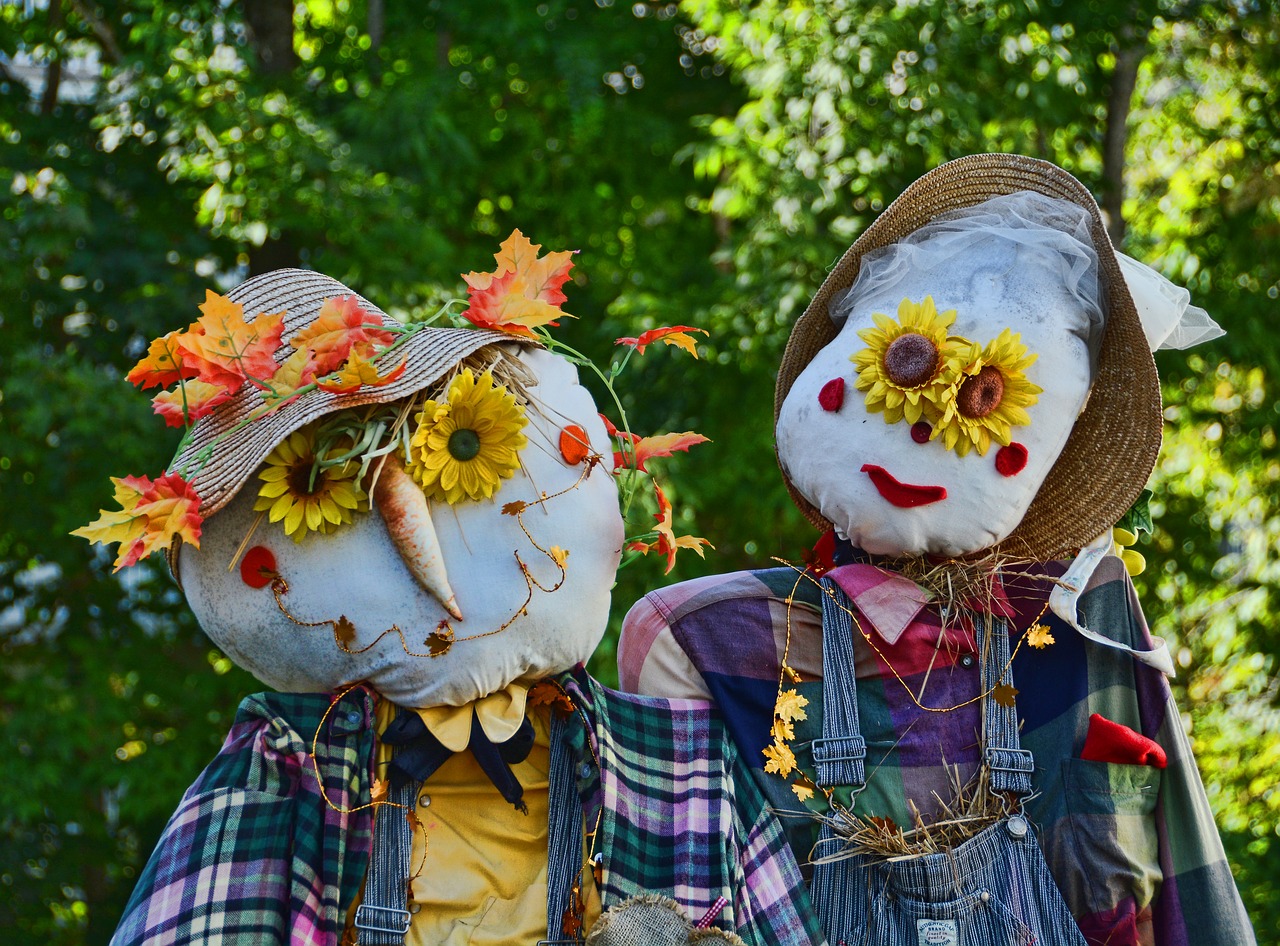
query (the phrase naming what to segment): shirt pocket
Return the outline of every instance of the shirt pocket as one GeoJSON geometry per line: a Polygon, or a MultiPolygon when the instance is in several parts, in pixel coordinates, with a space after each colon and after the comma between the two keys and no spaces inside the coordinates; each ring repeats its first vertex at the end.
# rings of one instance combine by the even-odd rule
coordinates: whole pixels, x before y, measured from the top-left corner
{"type": "Polygon", "coordinates": [[[1076,875],[1070,884],[1080,890],[1091,914],[1107,913],[1132,899],[1139,911],[1153,903],[1163,877],[1159,863],[1159,843],[1154,812],[1159,796],[1164,770],[1148,766],[1099,762],[1072,758],[1062,763],[1069,835],[1075,856],[1068,871],[1076,875]]]}

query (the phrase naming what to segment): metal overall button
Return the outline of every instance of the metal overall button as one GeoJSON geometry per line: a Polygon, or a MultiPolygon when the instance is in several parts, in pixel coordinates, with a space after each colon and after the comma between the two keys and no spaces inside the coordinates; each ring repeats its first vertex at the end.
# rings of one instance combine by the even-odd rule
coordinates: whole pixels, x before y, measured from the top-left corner
{"type": "Polygon", "coordinates": [[[1006,823],[1006,829],[1011,836],[1018,839],[1024,838],[1028,834],[1029,826],[1025,818],[1020,815],[1014,815],[1009,818],[1006,823]]]}

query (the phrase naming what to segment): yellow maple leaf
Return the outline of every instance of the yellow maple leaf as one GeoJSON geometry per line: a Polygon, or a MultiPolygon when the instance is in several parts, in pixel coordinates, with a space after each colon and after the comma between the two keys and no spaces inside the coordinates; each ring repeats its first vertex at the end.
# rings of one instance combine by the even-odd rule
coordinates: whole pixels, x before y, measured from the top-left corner
{"type": "Polygon", "coordinates": [[[795,690],[791,689],[779,692],[775,706],[775,717],[791,722],[807,720],[807,714],[804,709],[810,702],[795,690]]]}
{"type": "Polygon", "coordinates": [[[547,552],[553,560],[559,567],[564,568],[569,552],[561,547],[552,545],[547,552]]]}
{"type": "Polygon", "coordinates": [[[402,360],[401,364],[382,375],[376,365],[353,350],[338,371],[316,382],[318,388],[327,392],[339,394],[347,394],[355,392],[363,386],[377,387],[386,385],[398,379],[404,372],[407,366],[407,360],[402,360]]]}
{"type": "Polygon", "coordinates": [[[765,771],[771,773],[775,773],[785,778],[796,770],[796,759],[790,747],[784,743],[776,742],[764,748],[763,753],[766,758],[765,771]]]}
{"type": "Polygon", "coordinates": [[[1042,649],[1047,646],[1055,643],[1055,638],[1046,625],[1038,623],[1030,628],[1027,633],[1027,641],[1033,648],[1042,649]]]}
{"type": "Polygon", "coordinates": [[[814,797],[814,790],[809,784],[803,783],[796,783],[791,786],[791,789],[797,798],[802,802],[808,801],[814,797]]]}
{"type": "Polygon", "coordinates": [[[775,742],[783,742],[791,740],[795,738],[794,729],[792,723],[787,720],[779,718],[775,718],[773,723],[772,732],[775,742]]]}

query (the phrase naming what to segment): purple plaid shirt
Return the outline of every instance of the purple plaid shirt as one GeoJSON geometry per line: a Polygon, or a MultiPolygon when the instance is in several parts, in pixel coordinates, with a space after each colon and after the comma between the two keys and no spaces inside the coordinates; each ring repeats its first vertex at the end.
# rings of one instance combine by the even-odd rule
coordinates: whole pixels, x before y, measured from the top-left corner
{"type": "MultiPolygon", "coordinates": [[[[1232,879],[1187,738],[1164,676],[1120,652],[1092,645],[1044,609],[1057,563],[1005,581],[1003,603],[1015,639],[1039,619],[1056,639],[1042,650],[1022,645],[1011,665],[1023,746],[1034,754],[1036,792],[1025,808],[1037,826],[1050,869],[1089,944],[1184,946],[1254,943],[1253,933],[1232,879]],[[1160,743],[1167,755],[1168,768],[1088,761],[1079,757],[1094,712],[1160,743]]],[[[774,806],[801,812],[804,808],[784,781],[763,771],[789,625],[789,663],[803,678],[797,690],[809,700],[807,720],[797,724],[793,747],[802,770],[814,776],[806,743],[821,734],[822,688],[821,598],[816,583],[784,568],[707,577],[650,593],[627,615],[618,652],[622,688],[658,696],[714,699],[774,806]]],[[[853,635],[861,731],[867,742],[867,789],[858,797],[856,812],[911,825],[909,799],[928,815],[937,810],[934,792],[947,799],[953,792],[946,766],[958,766],[964,779],[975,773],[980,759],[979,665],[973,631],[966,622],[945,628],[924,594],[901,576],[870,565],[844,565],[831,573],[853,601],[861,633],[853,635]],[[961,707],[948,713],[921,710],[907,691],[927,707],[961,707]]],[[[1108,556],[1081,598],[1080,613],[1086,625],[1131,646],[1149,650],[1151,639],[1121,562],[1108,556]]],[[[812,819],[786,818],[784,823],[799,860],[805,861],[817,831],[812,819]]]]}

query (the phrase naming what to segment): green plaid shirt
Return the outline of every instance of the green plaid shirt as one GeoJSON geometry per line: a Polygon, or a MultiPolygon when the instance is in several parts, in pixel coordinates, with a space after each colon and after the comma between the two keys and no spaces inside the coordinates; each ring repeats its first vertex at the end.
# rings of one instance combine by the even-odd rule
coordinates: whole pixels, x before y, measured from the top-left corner
{"type": "MultiPolygon", "coordinates": [[[[331,705],[329,694],[256,694],[244,700],[223,749],[185,795],[142,874],[112,942],[113,946],[211,944],[222,946],[335,946],[362,881],[371,845],[370,795],[375,726],[373,694],[356,688],[331,705]]],[[[563,679],[582,712],[566,733],[588,825],[600,824],[599,851],[605,856],[601,893],[605,909],[636,893],[662,893],[677,900],[695,922],[726,898],[710,925],[737,932],[750,946],[799,946],[821,942],[801,875],[779,826],[716,715],[707,704],[638,698],[609,691],[583,675],[563,679]]]]}

